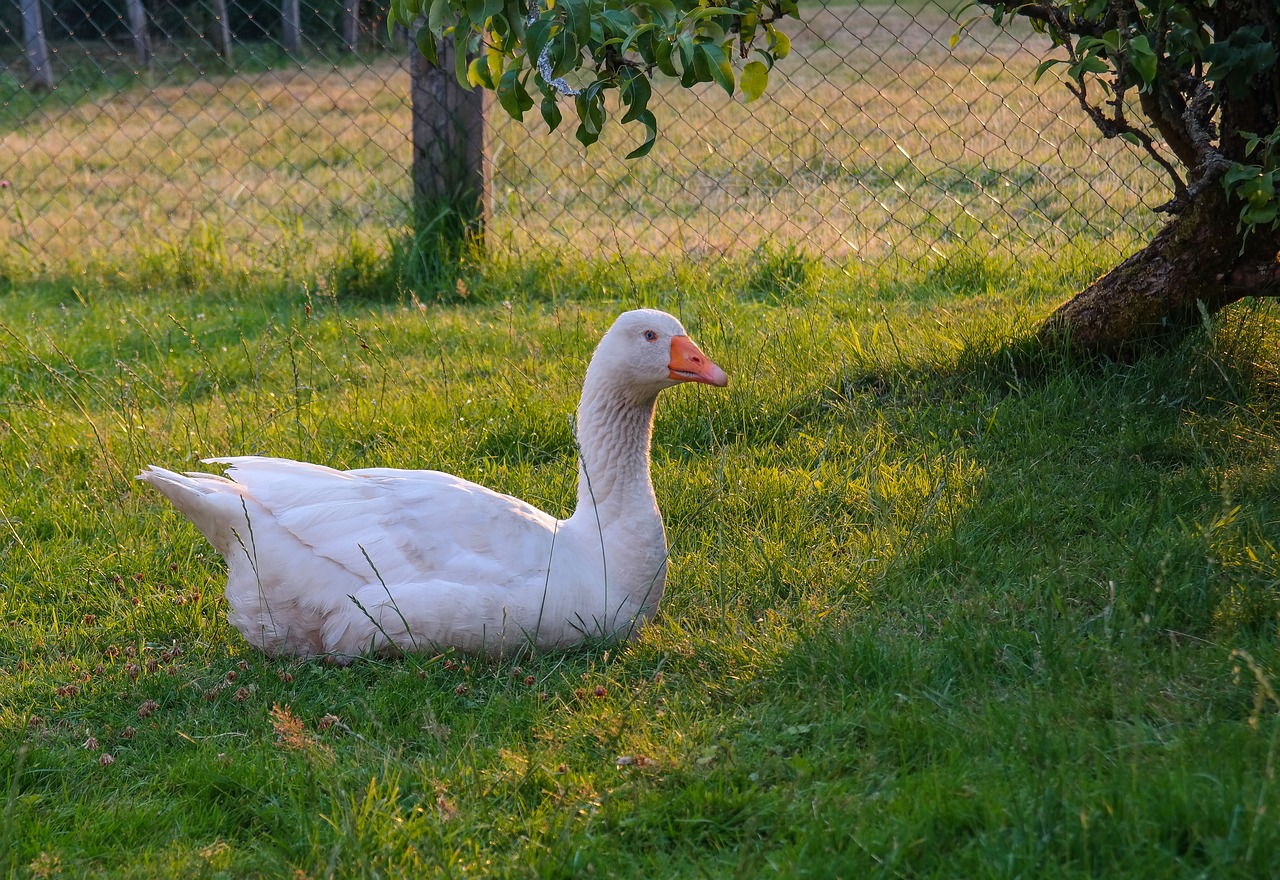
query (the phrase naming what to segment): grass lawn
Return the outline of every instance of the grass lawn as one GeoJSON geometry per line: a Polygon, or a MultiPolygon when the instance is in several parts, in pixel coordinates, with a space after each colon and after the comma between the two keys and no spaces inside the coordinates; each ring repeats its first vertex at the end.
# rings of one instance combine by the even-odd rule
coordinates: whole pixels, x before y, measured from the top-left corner
{"type": "Polygon", "coordinates": [[[1055,299],[1101,269],[1095,248],[1064,246],[1059,259],[1020,263],[959,248],[925,266],[820,263],[793,249],[678,263],[493,260],[467,272],[450,295],[433,301],[356,299],[285,270],[249,275],[210,256],[186,288],[177,262],[13,279],[0,302],[0,701],[0,871],[6,877],[959,877],[1267,877],[1280,851],[1275,761],[1280,736],[1276,447],[1280,361],[1274,310],[1243,306],[1177,348],[1127,365],[1080,366],[1040,352],[1023,340],[1055,299]],[[145,463],[190,468],[204,454],[263,452],[346,466],[399,465],[447,469],[564,514],[574,495],[569,419],[590,348],[618,310],[643,304],[675,311],[732,378],[729,389],[675,388],[660,401],[653,462],[672,549],[668,594],[658,618],[634,644],[488,663],[445,654],[347,667],[261,658],[225,623],[221,562],[193,528],[131,476],[145,463]]]}
{"type": "Polygon", "coordinates": [[[245,70],[49,100],[0,123],[0,315],[0,878],[620,877],[1265,878],[1280,864],[1276,760],[1280,729],[1280,312],[1242,303],[1176,347],[1128,364],[1084,365],[1038,350],[1028,337],[1051,307],[1143,242],[1161,183],[1127,149],[1080,132],[1068,93],[1027,79],[1039,56],[1007,33],[947,45],[955,22],[929,3],[816,7],[794,40],[799,64],[750,107],[707,94],[661,94],[663,138],[645,162],[621,163],[636,133],[613,128],[591,156],[496,115],[490,258],[428,284],[393,210],[408,186],[406,76],[397,58],[364,69],[245,70]],[[643,304],[675,312],[732,379],[728,390],[678,387],[660,400],[652,462],[672,552],[665,604],[637,642],[487,663],[445,653],[337,666],[261,658],[225,621],[222,560],[164,500],[132,478],[146,464],[193,469],[204,455],[268,453],[346,467],[390,465],[448,470],[565,515],[576,494],[570,418],[591,348],[619,311],[643,304]]]}
{"type": "MultiPolygon", "coordinates": [[[[803,21],[788,25],[794,51],[774,70],[767,93],[751,105],[710,83],[688,91],[659,81],[653,99],[662,134],[649,157],[631,162],[621,158],[640,142],[642,126],[608,126],[600,143],[584,154],[570,121],[550,135],[536,110],[520,124],[496,108],[489,115],[489,241],[502,254],[683,258],[736,254],[780,242],[804,242],[810,251],[841,259],[936,258],[960,242],[1014,256],[1046,253],[1058,239],[1088,242],[1119,260],[1134,237],[1150,234],[1153,207],[1171,198],[1161,171],[1122,141],[1094,137],[1055,71],[1032,83],[1048,39],[1022,26],[973,25],[957,38],[961,1],[802,4],[803,21]]],[[[403,53],[375,53],[360,61],[318,50],[297,64],[257,46],[238,52],[235,70],[185,44],[163,46],[154,71],[137,71],[115,46],[66,47],[59,54],[59,89],[36,100],[21,83],[18,63],[0,72],[0,205],[0,279],[10,258],[57,267],[142,251],[162,253],[201,236],[247,265],[330,263],[358,238],[383,256],[404,225],[411,188],[409,78],[403,53]]]]}

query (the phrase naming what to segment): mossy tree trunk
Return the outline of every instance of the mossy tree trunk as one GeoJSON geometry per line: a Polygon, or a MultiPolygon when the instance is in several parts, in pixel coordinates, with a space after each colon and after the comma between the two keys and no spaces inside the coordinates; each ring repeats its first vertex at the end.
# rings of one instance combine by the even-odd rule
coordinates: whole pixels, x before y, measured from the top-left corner
{"type": "Polygon", "coordinates": [[[1103,138],[1125,138],[1166,172],[1174,197],[1159,209],[1173,218],[1151,243],[1059,308],[1042,327],[1041,336],[1093,354],[1122,354],[1182,332],[1223,307],[1246,297],[1280,295],[1280,233],[1275,224],[1280,212],[1280,4],[1275,0],[1164,0],[1158,3],[1123,0],[1035,0],[979,0],[998,24],[1022,16],[1051,40],[1050,54],[1037,70],[1036,77],[1061,64],[1064,84],[1103,138]]]}
{"type": "Polygon", "coordinates": [[[1150,243],[1058,308],[1040,329],[1045,341],[1067,342],[1074,350],[1117,357],[1136,350],[1154,341],[1172,338],[1201,323],[1203,313],[1212,313],[1246,297],[1280,295],[1280,232],[1269,228],[1255,229],[1246,239],[1237,230],[1238,207],[1231,204],[1221,186],[1206,189],[1194,203],[1165,226],[1150,243]]]}

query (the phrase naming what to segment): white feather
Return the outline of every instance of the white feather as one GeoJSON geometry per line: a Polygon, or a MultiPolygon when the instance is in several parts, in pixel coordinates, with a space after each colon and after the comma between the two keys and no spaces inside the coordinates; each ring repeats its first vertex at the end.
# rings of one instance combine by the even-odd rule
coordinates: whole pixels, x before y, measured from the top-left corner
{"type": "Polygon", "coordinates": [[[572,517],[561,521],[520,500],[441,472],[376,468],[345,471],[289,460],[253,456],[209,459],[225,466],[226,477],[201,473],[180,474],[154,465],[138,476],[166,495],[227,559],[229,619],[248,641],[269,654],[330,654],[344,660],[363,653],[457,648],[468,652],[502,654],[524,644],[543,649],[563,648],[588,637],[627,637],[654,614],[664,590],[667,551],[664,530],[650,480],[649,449],[656,398],[661,389],[689,379],[724,386],[728,378],[692,344],[677,319],[652,309],[622,314],[602,340],[588,368],[577,423],[580,454],[578,504],[572,517]]]}

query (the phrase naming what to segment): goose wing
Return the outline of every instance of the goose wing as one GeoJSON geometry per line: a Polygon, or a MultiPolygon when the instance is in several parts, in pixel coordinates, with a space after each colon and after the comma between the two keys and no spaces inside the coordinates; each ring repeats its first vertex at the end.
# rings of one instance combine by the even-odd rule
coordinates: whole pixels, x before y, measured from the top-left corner
{"type": "Polygon", "coordinates": [[[380,468],[341,471],[319,465],[264,457],[210,458],[209,462],[227,465],[226,473],[281,527],[318,555],[326,557],[367,582],[389,585],[438,581],[511,587],[545,573],[558,520],[523,501],[439,471],[380,468]]]}

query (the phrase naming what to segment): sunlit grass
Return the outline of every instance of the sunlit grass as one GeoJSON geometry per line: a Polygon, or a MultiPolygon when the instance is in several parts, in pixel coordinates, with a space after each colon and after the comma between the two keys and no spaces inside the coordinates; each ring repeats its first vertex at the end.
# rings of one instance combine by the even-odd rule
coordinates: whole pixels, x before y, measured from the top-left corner
{"type": "MultiPolygon", "coordinates": [[[[1053,73],[1034,84],[1031,76],[1045,49],[1044,39],[1019,26],[1005,32],[977,22],[950,45],[959,25],[955,9],[924,3],[911,6],[847,4],[804,6],[803,23],[792,25],[794,53],[776,68],[766,95],[750,105],[712,85],[687,90],[659,81],[653,102],[663,132],[649,158],[624,161],[641,133],[616,125],[587,153],[574,138],[572,121],[550,134],[535,111],[521,125],[496,108],[489,115],[488,245],[491,251],[528,258],[554,252],[586,256],[641,254],[672,259],[746,253],[758,246],[801,241],[811,253],[838,258],[928,260],[958,243],[1015,256],[1044,253],[1088,237],[1114,261],[1140,246],[1154,224],[1151,208],[1168,199],[1167,183],[1125,143],[1100,141],[1053,73]]],[[[179,243],[201,229],[217,230],[229,254],[248,264],[286,264],[308,271],[340,259],[354,234],[383,255],[405,234],[411,183],[409,81],[404,58],[385,53],[358,65],[319,54],[300,64],[247,57],[235,72],[213,58],[199,77],[184,58],[164,75],[107,71],[100,83],[85,81],[85,69],[37,107],[14,85],[0,110],[0,176],[12,184],[0,193],[0,255],[27,254],[53,271],[76,271],[85,260],[129,263],[136,252],[179,243]]]]}
{"type": "Polygon", "coordinates": [[[11,876],[695,876],[779,872],[789,876],[1266,876],[1276,848],[1277,643],[1276,318],[1266,307],[1237,310],[1184,346],[1131,365],[1073,365],[1021,341],[1060,293],[1097,271],[1101,257],[1087,244],[1031,265],[959,248],[926,267],[833,266],[788,249],[685,264],[494,260],[468,271],[449,301],[376,304],[268,275],[255,284],[210,255],[204,282],[173,298],[161,282],[185,273],[179,254],[65,281],[18,283],[0,301],[0,485],[0,690],[1,868],[11,876]],[[131,477],[147,462],[189,469],[205,454],[264,452],[347,466],[396,465],[447,469],[565,514],[574,498],[571,414],[591,346],[619,309],[644,304],[676,311],[733,379],[727,391],[684,387],[663,395],[656,428],[653,472],[673,551],[663,612],[633,645],[487,663],[446,655],[341,668],[261,658],[225,623],[221,561],[189,524],[131,477]]]}
{"type": "Polygon", "coordinates": [[[664,95],[664,137],[645,163],[621,163],[633,133],[614,131],[593,154],[499,118],[489,252],[442,276],[425,268],[394,207],[407,185],[407,83],[398,61],[338,70],[226,72],[226,79],[49,103],[40,125],[5,127],[0,155],[0,328],[0,874],[15,877],[759,877],[1264,877],[1275,871],[1280,599],[1277,315],[1261,303],[1239,305],[1178,347],[1130,364],[1076,364],[1027,340],[1048,309],[1142,241],[1160,182],[1127,153],[1077,131],[1065,92],[1026,80],[1036,60],[1019,35],[968,36],[947,52],[952,23],[928,2],[903,12],[848,3],[811,14],[795,55],[809,62],[747,109],[712,90],[664,95]],[[257,656],[225,621],[222,562],[192,527],[132,477],[145,464],[195,469],[204,455],[269,453],[342,466],[443,468],[565,515],[575,496],[571,415],[591,348],[618,311],[643,304],[676,312],[732,378],[729,389],[675,388],[660,402],[652,462],[673,556],[663,610],[634,644],[486,663],[448,654],[334,667],[257,656]]]}

